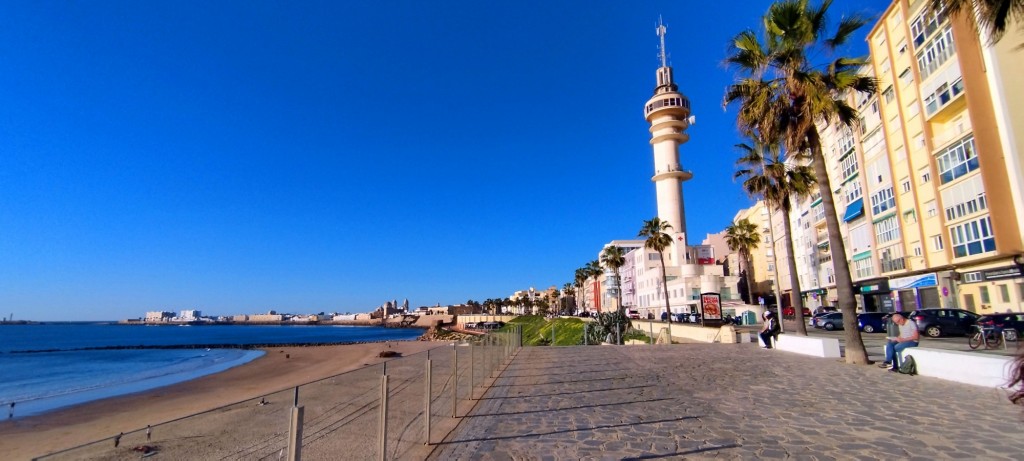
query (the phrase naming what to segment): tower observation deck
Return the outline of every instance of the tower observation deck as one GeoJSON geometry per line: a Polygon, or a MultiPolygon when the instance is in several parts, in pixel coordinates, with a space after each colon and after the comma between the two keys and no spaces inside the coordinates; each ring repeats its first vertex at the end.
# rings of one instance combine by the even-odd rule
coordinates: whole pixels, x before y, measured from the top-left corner
{"type": "Polygon", "coordinates": [[[660,40],[660,50],[659,54],[661,65],[656,71],[657,83],[654,90],[654,95],[645,103],[644,116],[650,126],[651,140],[654,157],[654,174],[651,179],[656,185],[658,217],[672,226],[673,240],[677,247],[681,244],[684,250],[686,243],[686,229],[682,182],[692,178],[693,174],[683,168],[680,162],[678,149],[680,145],[688,141],[689,137],[685,132],[692,122],[689,99],[678,90],[673,78],[673,69],[667,63],[665,40],[667,29],[660,21],[656,30],[660,40]]]}

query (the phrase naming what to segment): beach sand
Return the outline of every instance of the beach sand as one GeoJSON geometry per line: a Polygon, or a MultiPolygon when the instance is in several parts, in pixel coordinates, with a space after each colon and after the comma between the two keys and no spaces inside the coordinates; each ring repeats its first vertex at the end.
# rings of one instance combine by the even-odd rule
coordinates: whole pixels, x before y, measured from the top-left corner
{"type": "MultiPolygon", "coordinates": [[[[448,346],[451,342],[409,341],[386,342],[336,346],[288,347],[266,349],[266,355],[246,364],[216,374],[177,384],[134,394],[106,399],[58,410],[40,415],[0,422],[0,452],[5,460],[22,460],[125,433],[244,400],[252,399],[313,381],[385,361],[377,355],[384,350],[394,350],[406,356],[437,347],[448,346]]],[[[279,393],[276,404],[291,403],[281,402],[279,393]]]]}

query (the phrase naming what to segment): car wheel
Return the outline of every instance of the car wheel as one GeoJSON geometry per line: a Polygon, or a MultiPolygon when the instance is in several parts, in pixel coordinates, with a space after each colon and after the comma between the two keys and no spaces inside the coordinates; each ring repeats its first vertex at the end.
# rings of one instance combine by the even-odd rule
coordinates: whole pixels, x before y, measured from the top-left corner
{"type": "Polygon", "coordinates": [[[872,325],[866,325],[863,327],[863,331],[867,333],[873,333],[875,330],[872,325]]]}
{"type": "Polygon", "coordinates": [[[825,323],[824,328],[825,330],[832,331],[836,328],[835,327],[831,322],[827,322],[829,323],[825,323]]]}
{"type": "Polygon", "coordinates": [[[925,331],[926,335],[933,338],[937,338],[941,336],[942,332],[941,327],[933,325],[926,328],[925,331]]]}

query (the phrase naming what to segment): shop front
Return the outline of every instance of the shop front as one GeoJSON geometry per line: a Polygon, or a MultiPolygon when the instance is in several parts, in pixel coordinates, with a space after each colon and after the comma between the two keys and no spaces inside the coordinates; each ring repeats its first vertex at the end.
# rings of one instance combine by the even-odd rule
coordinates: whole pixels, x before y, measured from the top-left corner
{"type": "Polygon", "coordinates": [[[937,274],[931,273],[912,276],[893,278],[889,280],[889,286],[893,293],[896,303],[896,310],[907,312],[923,308],[937,308],[942,307],[940,299],[937,274]]]}
{"type": "Polygon", "coordinates": [[[862,300],[861,306],[864,312],[895,312],[895,304],[892,297],[888,279],[872,279],[856,282],[854,284],[854,289],[857,294],[861,296],[862,300]]]}

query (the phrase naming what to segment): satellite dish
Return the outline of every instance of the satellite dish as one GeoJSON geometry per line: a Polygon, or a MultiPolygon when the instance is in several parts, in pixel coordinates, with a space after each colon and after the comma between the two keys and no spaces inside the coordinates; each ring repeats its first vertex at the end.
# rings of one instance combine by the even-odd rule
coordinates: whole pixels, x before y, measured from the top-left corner
{"type": "Polygon", "coordinates": [[[695,115],[691,115],[687,120],[689,124],[690,125],[694,125],[695,123],[696,118],[695,115]]]}

